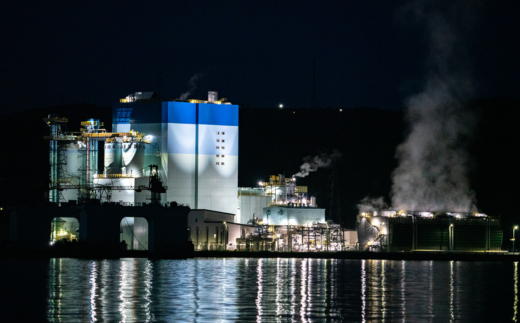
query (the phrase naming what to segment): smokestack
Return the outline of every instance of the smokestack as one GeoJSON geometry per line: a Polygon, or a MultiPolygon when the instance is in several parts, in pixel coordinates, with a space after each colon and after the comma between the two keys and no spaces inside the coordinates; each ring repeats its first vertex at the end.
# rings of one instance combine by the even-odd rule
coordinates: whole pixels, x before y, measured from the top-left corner
{"type": "Polygon", "coordinates": [[[214,102],[218,101],[218,92],[216,91],[208,91],[208,102],[214,103],[214,102]]]}

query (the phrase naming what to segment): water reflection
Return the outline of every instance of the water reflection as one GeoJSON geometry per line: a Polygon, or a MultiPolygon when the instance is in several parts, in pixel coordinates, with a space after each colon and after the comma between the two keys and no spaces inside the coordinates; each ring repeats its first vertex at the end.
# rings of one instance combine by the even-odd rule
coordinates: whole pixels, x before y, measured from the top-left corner
{"type": "Polygon", "coordinates": [[[515,262],[514,265],[514,295],[513,314],[513,321],[516,322],[518,321],[517,317],[518,311],[518,262],[515,262]]]}
{"type": "Polygon", "coordinates": [[[501,322],[518,320],[518,263],[484,262],[455,262],[367,260],[303,259],[259,259],[230,258],[226,259],[154,260],[142,259],[98,260],[57,259],[28,262],[22,260],[4,261],[0,267],[0,273],[4,279],[0,292],[3,311],[0,311],[0,321],[9,322],[15,314],[19,321],[84,322],[151,322],[155,321],[202,322],[337,322],[341,321],[366,322],[475,322],[490,321],[501,322]],[[30,275],[28,268],[34,268],[30,275]],[[43,302],[47,307],[37,305],[43,302]]]}

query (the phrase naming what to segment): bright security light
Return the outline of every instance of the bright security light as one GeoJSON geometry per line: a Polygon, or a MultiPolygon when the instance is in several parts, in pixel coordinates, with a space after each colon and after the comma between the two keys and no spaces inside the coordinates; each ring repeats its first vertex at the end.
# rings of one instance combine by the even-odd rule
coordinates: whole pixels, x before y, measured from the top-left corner
{"type": "Polygon", "coordinates": [[[279,104],[279,108],[283,108],[283,104],[279,104]]]}

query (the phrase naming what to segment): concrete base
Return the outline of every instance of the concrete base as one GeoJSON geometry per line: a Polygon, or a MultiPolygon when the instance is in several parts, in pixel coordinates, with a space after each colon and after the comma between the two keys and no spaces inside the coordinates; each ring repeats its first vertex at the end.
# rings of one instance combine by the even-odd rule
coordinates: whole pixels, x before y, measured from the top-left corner
{"type": "Polygon", "coordinates": [[[155,206],[133,207],[127,207],[116,205],[85,205],[87,206],[64,207],[47,206],[33,207],[13,207],[11,214],[9,244],[11,254],[33,254],[44,253],[93,258],[117,258],[123,252],[120,241],[120,222],[125,217],[142,217],[148,222],[148,247],[147,256],[161,258],[187,258],[193,251],[193,246],[188,243],[187,219],[190,209],[186,207],[161,207],[155,206]],[[72,217],[78,219],[80,223],[79,232],[79,241],[75,243],[69,243],[58,248],[50,245],[50,235],[51,221],[57,217],[72,217]]]}

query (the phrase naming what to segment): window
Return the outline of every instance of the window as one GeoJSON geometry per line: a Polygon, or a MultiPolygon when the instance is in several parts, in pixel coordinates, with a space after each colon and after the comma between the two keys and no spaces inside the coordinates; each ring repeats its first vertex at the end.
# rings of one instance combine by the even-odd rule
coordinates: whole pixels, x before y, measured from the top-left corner
{"type": "MultiPolygon", "coordinates": [[[[223,158],[226,156],[224,155],[220,156],[223,158]]],[[[218,156],[217,155],[217,157],[218,157],[218,156]]]]}
{"type": "Polygon", "coordinates": [[[216,134],[219,135],[221,133],[217,131],[216,134]]]}
{"type": "Polygon", "coordinates": [[[219,156],[217,153],[216,157],[218,158],[219,156]]]}
{"type": "Polygon", "coordinates": [[[219,149],[219,146],[216,146],[216,149],[219,149]]]}
{"type": "Polygon", "coordinates": [[[224,162],[222,162],[221,165],[224,165],[224,162]]]}
{"type": "Polygon", "coordinates": [[[225,140],[222,140],[222,142],[225,142],[225,140]]]}
{"type": "Polygon", "coordinates": [[[219,142],[221,140],[217,139],[216,138],[216,142],[219,142]]]}
{"type": "Polygon", "coordinates": [[[225,149],[224,145],[223,147],[222,145],[222,149],[225,149]]]}
{"type": "Polygon", "coordinates": [[[217,162],[216,161],[216,165],[219,165],[221,163],[217,162]]]}
{"type": "Polygon", "coordinates": [[[225,132],[222,132],[222,135],[225,135],[225,132]]]}

